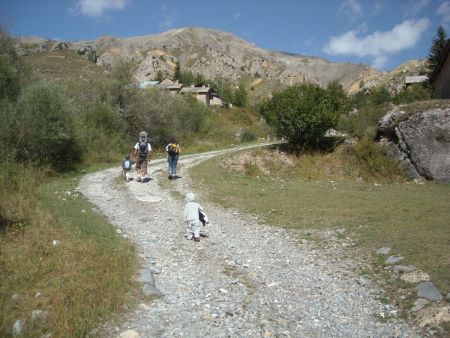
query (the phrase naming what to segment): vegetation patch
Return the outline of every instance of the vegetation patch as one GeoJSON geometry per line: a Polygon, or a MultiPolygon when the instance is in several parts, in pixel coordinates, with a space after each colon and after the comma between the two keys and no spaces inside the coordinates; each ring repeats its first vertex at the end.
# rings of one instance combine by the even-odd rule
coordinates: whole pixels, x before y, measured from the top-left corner
{"type": "MultiPolygon", "coordinates": [[[[23,336],[36,337],[50,333],[56,337],[76,337],[87,336],[98,324],[99,320],[119,310],[125,302],[132,303],[130,295],[137,292],[132,277],[137,266],[137,259],[133,248],[127,241],[119,236],[105,218],[93,210],[92,205],[88,202],[74,189],[78,182],[78,177],[70,176],[65,178],[55,179],[42,185],[35,199],[37,210],[24,226],[19,227],[11,225],[7,231],[0,236],[0,295],[2,307],[2,320],[0,324],[0,335],[6,337],[11,336],[13,324],[19,319],[25,321],[23,336]],[[42,310],[45,314],[41,320],[32,319],[31,315],[33,310],[42,310]]],[[[15,198],[28,200],[28,196],[22,194],[15,198]]]]}

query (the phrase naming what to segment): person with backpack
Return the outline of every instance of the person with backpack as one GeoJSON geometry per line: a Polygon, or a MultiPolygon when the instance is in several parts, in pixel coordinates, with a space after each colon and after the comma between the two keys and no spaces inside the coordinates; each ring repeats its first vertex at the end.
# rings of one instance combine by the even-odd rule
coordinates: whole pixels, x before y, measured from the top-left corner
{"type": "Polygon", "coordinates": [[[181,149],[180,145],[176,140],[172,140],[166,147],[166,151],[168,155],[168,175],[169,173],[168,179],[172,179],[177,178],[176,173],[176,169],[179,156],[181,149]]]}
{"type": "Polygon", "coordinates": [[[139,138],[137,143],[135,145],[133,150],[133,154],[136,159],[136,170],[138,175],[137,180],[139,182],[143,182],[147,173],[147,166],[150,155],[152,149],[150,144],[147,139],[148,133],[142,130],[139,134],[139,138]]]}

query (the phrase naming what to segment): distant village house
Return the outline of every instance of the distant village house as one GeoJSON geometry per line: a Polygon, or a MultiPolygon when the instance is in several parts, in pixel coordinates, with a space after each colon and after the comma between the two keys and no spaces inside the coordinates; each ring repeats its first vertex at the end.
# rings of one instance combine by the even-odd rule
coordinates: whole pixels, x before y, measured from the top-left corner
{"type": "Polygon", "coordinates": [[[156,81],[146,80],[137,84],[140,89],[152,88],[156,88],[166,90],[172,93],[178,93],[186,95],[190,95],[194,97],[201,102],[208,106],[214,105],[218,105],[220,106],[224,105],[223,100],[212,89],[212,88],[204,84],[200,84],[192,85],[189,87],[182,87],[184,85],[175,80],[175,82],[168,78],[166,78],[161,81],[156,81]]]}

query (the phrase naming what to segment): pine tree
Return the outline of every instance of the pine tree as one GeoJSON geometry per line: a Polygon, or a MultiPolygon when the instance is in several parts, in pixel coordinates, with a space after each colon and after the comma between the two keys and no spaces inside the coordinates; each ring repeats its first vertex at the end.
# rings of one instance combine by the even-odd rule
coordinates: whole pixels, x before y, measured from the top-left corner
{"type": "Polygon", "coordinates": [[[181,68],[179,60],[178,62],[177,60],[175,70],[174,72],[173,81],[179,80],[180,78],[181,72],[181,68]]]}
{"type": "Polygon", "coordinates": [[[430,77],[434,73],[443,53],[445,46],[447,42],[447,35],[442,25],[438,29],[435,36],[433,39],[432,45],[427,59],[428,63],[429,73],[430,77]]]}

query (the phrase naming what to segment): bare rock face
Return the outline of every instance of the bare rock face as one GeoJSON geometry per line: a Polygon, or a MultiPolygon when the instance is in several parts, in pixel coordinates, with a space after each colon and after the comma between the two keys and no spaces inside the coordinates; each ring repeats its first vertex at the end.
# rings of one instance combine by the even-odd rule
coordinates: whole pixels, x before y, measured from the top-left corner
{"type": "MultiPolygon", "coordinates": [[[[419,175],[425,178],[446,182],[450,182],[450,107],[443,109],[431,109],[421,112],[417,112],[413,114],[407,114],[403,112],[390,112],[379,121],[379,136],[387,137],[390,141],[389,145],[391,149],[390,153],[404,163],[409,162],[419,175]]],[[[410,175],[413,179],[415,174],[411,171],[410,175]]]]}

